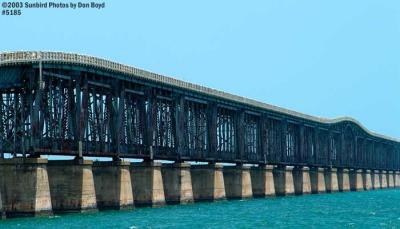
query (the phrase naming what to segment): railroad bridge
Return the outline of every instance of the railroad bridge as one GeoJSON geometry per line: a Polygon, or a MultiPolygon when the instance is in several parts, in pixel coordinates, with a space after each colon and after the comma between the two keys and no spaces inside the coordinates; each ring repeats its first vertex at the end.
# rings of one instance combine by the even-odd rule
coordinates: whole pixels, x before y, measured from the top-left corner
{"type": "MultiPolygon", "coordinates": [[[[351,184],[352,177],[359,179],[365,189],[368,182],[374,188],[374,171],[378,171],[380,187],[382,184],[382,170],[388,186],[400,185],[400,178],[397,174],[400,168],[400,142],[396,139],[371,132],[352,118],[325,119],[304,114],[153,73],[95,57],[57,52],[11,52],[0,54],[0,156],[12,155],[13,159],[2,159],[3,177],[13,169],[26,166],[48,178],[51,192],[52,183],[60,185],[50,177],[65,169],[69,165],[82,167],[81,175],[85,181],[85,170],[88,166],[96,184],[96,169],[103,177],[107,168],[120,167],[133,177],[141,174],[136,180],[145,183],[149,180],[156,180],[157,175],[172,176],[168,171],[190,171],[194,199],[211,199],[195,192],[195,186],[204,185],[205,170],[212,168],[215,177],[221,169],[225,182],[222,186],[224,197],[239,196],[227,189],[227,185],[245,186],[243,181],[252,178],[254,184],[260,177],[253,167],[248,174],[246,165],[250,164],[262,171],[263,194],[267,195],[269,171],[273,180],[274,194],[287,193],[307,192],[303,186],[310,185],[309,192],[318,192],[322,190],[320,178],[324,178],[323,184],[332,178],[326,177],[327,171],[337,171],[333,177],[338,180],[337,191],[346,181],[346,170],[354,171],[354,176],[349,175],[349,188],[359,189],[357,182],[351,184]],[[66,155],[75,156],[77,160],[50,162],[39,155],[66,155]],[[106,165],[83,160],[87,157],[110,157],[114,160],[106,165]],[[123,158],[143,159],[143,163],[133,166],[124,162],[123,158]],[[236,163],[235,169],[225,168],[217,163],[236,163]],[[176,162],[171,165],[161,165],[153,160],[166,160],[176,162]],[[189,162],[208,162],[191,170],[189,162]],[[200,176],[203,183],[195,184],[194,176],[200,176]],[[294,183],[292,189],[284,185],[292,179],[294,183]],[[295,183],[299,174],[301,178],[301,187],[295,183]],[[144,179],[149,170],[152,179],[144,179]],[[283,177],[283,185],[276,181],[283,177]],[[313,180],[320,181],[315,186],[313,180]],[[317,174],[314,180],[313,171],[317,174]],[[234,175],[229,175],[230,169],[234,175]]],[[[38,210],[7,210],[7,193],[13,190],[3,186],[2,193],[4,212],[41,212],[38,210]]],[[[23,174],[10,180],[3,178],[3,183],[21,181],[23,174]]],[[[168,185],[163,184],[163,198],[168,198],[168,185]]],[[[133,195],[140,196],[138,188],[132,185],[133,195]]],[[[57,205],[57,198],[49,194],[53,206],[57,205]]],[[[96,197],[102,199],[96,186],[96,197]]],[[[333,189],[326,184],[323,190],[333,189]]],[[[65,178],[56,178],[67,184],[65,178]]],[[[132,199],[139,203],[149,201],[132,199]]],[[[253,187],[251,193],[260,191],[253,187]]],[[[99,205],[99,200],[90,206],[99,205]]]]}

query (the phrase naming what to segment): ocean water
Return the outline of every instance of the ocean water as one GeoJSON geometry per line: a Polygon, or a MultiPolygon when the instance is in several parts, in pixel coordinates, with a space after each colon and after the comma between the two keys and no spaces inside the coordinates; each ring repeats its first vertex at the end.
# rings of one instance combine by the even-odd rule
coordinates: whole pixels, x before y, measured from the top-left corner
{"type": "Polygon", "coordinates": [[[46,229],[53,228],[174,228],[297,228],[400,228],[400,190],[378,190],[380,191],[357,192],[311,195],[270,198],[264,198],[245,200],[224,201],[209,203],[200,203],[185,205],[173,205],[157,208],[137,208],[133,210],[117,211],[102,211],[95,213],[78,213],[57,215],[52,217],[8,219],[0,222],[0,228],[42,228],[46,229]]]}

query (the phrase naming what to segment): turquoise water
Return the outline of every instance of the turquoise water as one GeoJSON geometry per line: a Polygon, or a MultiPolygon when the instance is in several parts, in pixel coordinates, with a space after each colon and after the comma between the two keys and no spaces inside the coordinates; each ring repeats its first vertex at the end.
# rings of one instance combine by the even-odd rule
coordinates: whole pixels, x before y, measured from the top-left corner
{"type": "Polygon", "coordinates": [[[379,190],[381,191],[355,192],[288,197],[255,199],[240,201],[224,201],[212,203],[199,203],[187,205],[176,205],[159,208],[139,208],[127,211],[103,211],[96,213],[58,215],[48,218],[28,218],[10,219],[0,222],[0,228],[105,228],[400,228],[400,190],[379,190]]]}

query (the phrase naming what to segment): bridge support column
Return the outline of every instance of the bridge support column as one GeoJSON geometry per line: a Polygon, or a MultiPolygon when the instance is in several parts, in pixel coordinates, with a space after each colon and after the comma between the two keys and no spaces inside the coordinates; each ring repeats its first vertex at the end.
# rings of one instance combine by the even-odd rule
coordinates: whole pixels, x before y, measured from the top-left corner
{"type": "Polygon", "coordinates": [[[335,168],[325,168],[324,173],[325,180],[325,184],[326,192],[332,193],[330,192],[336,192],[339,190],[338,186],[338,182],[337,169],[335,168]]]}
{"type": "Polygon", "coordinates": [[[296,195],[309,194],[311,193],[311,188],[310,173],[310,169],[307,167],[294,167],[293,170],[294,187],[296,195]]]}
{"type": "Polygon", "coordinates": [[[388,171],[387,174],[388,184],[388,188],[393,188],[395,187],[394,182],[394,178],[393,171],[388,171]]]}
{"type": "Polygon", "coordinates": [[[292,173],[293,167],[289,166],[279,166],[274,168],[273,172],[274,180],[275,191],[277,196],[292,195],[295,193],[294,188],[293,174],[292,173]]]}
{"type": "Polygon", "coordinates": [[[134,199],[135,205],[142,206],[161,206],[165,204],[165,197],[164,193],[163,180],[161,170],[162,163],[158,162],[150,161],[152,162],[131,163],[131,174],[133,195],[134,199]]]}
{"type": "Polygon", "coordinates": [[[93,172],[95,188],[96,193],[97,205],[99,209],[126,209],[133,208],[134,206],[131,178],[129,167],[130,163],[122,161],[114,161],[108,162],[94,162],[93,167],[93,172]]]}
{"type": "Polygon", "coordinates": [[[197,201],[208,201],[221,200],[226,199],[223,171],[223,166],[218,164],[211,164],[207,165],[192,165],[191,170],[192,184],[194,200],[197,201]]]}
{"type": "Polygon", "coordinates": [[[338,175],[339,191],[343,192],[346,191],[350,191],[349,171],[348,169],[341,168],[339,169],[338,170],[338,175]]]}
{"type": "Polygon", "coordinates": [[[257,167],[252,167],[250,171],[252,184],[252,192],[254,197],[256,197],[275,196],[275,191],[273,173],[272,174],[273,169],[273,165],[265,165],[263,166],[261,165],[257,167]]]}
{"type": "Polygon", "coordinates": [[[362,170],[358,169],[351,169],[350,172],[350,187],[351,191],[359,191],[363,190],[362,170]]]}
{"type": "Polygon", "coordinates": [[[381,187],[382,189],[386,189],[388,187],[387,182],[387,172],[385,170],[381,170],[380,173],[380,181],[381,187]]]}
{"type": "Polygon", "coordinates": [[[166,202],[174,204],[178,203],[179,204],[191,203],[194,201],[193,196],[192,183],[190,167],[190,163],[176,163],[172,164],[164,164],[162,167],[162,172],[164,188],[165,198],[166,202]]]}
{"type": "Polygon", "coordinates": [[[364,191],[365,190],[371,190],[372,188],[372,184],[371,171],[369,170],[364,170],[362,174],[363,184],[364,191]]]}
{"type": "Polygon", "coordinates": [[[381,189],[380,171],[378,170],[374,170],[372,173],[373,189],[381,189]]]}
{"type": "Polygon", "coordinates": [[[49,181],[50,187],[51,198],[53,206],[53,211],[58,212],[78,211],[79,212],[92,211],[97,209],[96,197],[92,169],[93,162],[88,160],[78,159],[80,160],[65,160],[49,161],[48,166],[49,181]]]}
{"type": "Polygon", "coordinates": [[[400,187],[400,172],[398,171],[393,172],[395,173],[395,187],[400,187]]]}
{"type": "Polygon", "coordinates": [[[0,208],[2,218],[6,217],[27,216],[52,215],[52,205],[51,201],[47,167],[48,159],[38,158],[14,158],[12,159],[0,159],[0,180],[1,190],[0,188],[1,210],[0,208]]]}
{"type": "Polygon", "coordinates": [[[323,168],[313,167],[310,170],[311,189],[312,193],[321,193],[326,192],[325,181],[324,173],[324,169],[323,168]]]}
{"type": "Polygon", "coordinates": [[[236,166],[224,166],[223,171],[224,181],[226,196],[229,199],[237,199],[250,198],[253,196],[252,191],[252,184],[250,172],[250,167],[241,165],[236,166]]]}

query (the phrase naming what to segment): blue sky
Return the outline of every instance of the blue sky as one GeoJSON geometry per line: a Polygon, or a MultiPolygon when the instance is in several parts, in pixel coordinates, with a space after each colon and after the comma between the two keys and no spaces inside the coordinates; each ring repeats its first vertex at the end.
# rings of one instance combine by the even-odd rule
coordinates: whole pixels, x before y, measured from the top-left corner
{"type": "Polygon", "coordinates": [[[123,63],[265,102],[309,114],[330,118],[341,116],[351,116],[363,123],[368,129],[400,139],[400,1],[373,1],[365,0],[343,1],[280,0],[256,1],[200,1],[196,2],[182,1],[107,1],[104,10],[24,9],[23,16],[0,16],[1,38],[1,50],[51,50],[81,53],[102,57],[123,63]]]}

